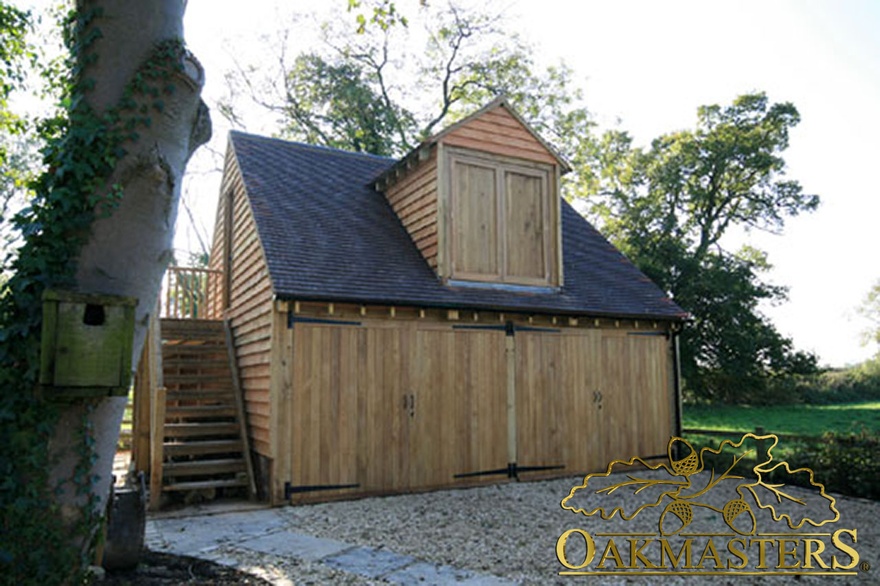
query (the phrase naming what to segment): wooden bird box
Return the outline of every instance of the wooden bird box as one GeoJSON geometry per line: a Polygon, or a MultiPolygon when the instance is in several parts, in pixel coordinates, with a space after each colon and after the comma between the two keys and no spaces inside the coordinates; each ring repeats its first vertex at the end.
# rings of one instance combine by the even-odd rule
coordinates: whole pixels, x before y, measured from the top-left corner
{"type": "Polygon", "coordinates": [[[125,395],[130,390],[135,299],[115,296],[95,295],[58,291],[45,291],[43,298],[43,311],[40,384],[43,391],[57,398],[97,396],[125,395]]]}

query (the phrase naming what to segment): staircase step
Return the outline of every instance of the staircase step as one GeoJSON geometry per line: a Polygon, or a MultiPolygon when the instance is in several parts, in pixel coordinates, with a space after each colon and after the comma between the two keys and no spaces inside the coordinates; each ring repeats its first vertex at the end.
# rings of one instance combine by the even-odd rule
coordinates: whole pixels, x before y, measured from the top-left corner
{"type": "Polygon", "coordinates": [[[199,476],[219,474],[229,474],[247,471],[244,459],[240,458],[229,458],[227,459],[199,460],[180,462],[166,462],[163,466],[163,471],[166,476],[199,476]]]}
{"type": "Polygon", "coordinates": [[[198,490],[217,488],[244,487],[248,486],[248,480],[244,475],[240,475],[240,477],[233,479],[179,482],[166,485],[162,487],[162,491],[175,491],[198,490]]]}
{"type": "Polygon", "coordinates": [[[237,423],[201,423],[165,423],[164,428],[165,438],[203,437],[210,436],[236,435],[240,433],[240,425],[237,423]]]}
{"type": "Polygon", "coordinates": [[[222,379],[228,379],[231,375],[228,369],[225,373],[211,374],[213,373],[197,374],[181,374],[165,372],[163,380],[166,387],[174,385],[180,385],[204,383],[210,383],[215,386],[218,381],[222,379]]]}
{"type": "Polygon", "coordinates": [[[231,372],[230,365],[224,350],[224,357],[220,358],[207,358],[203,356],[179,357],[177,356],[170,359],[163,359],[163,368],[167,371],[173,371],[178,369],[206,371],[225,371],[227,374],[231,372]]]}
{"type": "Polygon", "coordinates": [[[226,353],[226,348],[225,343],[185,343],[174,344],[166,342],[162,348],[163,354],[163,358],[167,357],[184,356],[188,357],[214,353],[226,353]]]}
{"type": "Polygon", "coordinates": [[[224,325],[222,320],[165,319],[161,320],[161,328],[163,339],[168,340],[189,340],[200,338],[224,339],[224,325]]]}
{"type": "Polygon", "coordinates": [[[200,404],[196,405],[169,405],[166,409],[166,419],[176,418],[197,419],[209,418],[232,417],[236,417],[236,409],[234,405],[230,404],[219,404],[209,405],[200,404]]]}
{"type": "Polygon", "coordinates": [[[191,491],[216,488],[243,487],[253,491],[245,443],[241,436],[244,426],[236,393],[236,383],[233,379],[234,367],[229,363],[225,324],[220,320],[163,319],[160,324],[162,337],[163,384],[166,389],[166,401],[163,449],[165,462],[162,466],[163,491],[191,491]]]}
{"type": "Polygon", "coordinates": [[[168,388],[167,393],[167,402],[180,401],[208,400],[223,401],[234,401],[234,395],[231,389],[208,388],[192,389],[186,389],[168,388]]]}
{"type": "Polygon", "coordinates": [[[163,446],[163,452],[166,457],[193,456],[198,456],[212,454],[228,454],[241,453],[244,448],[240,439],[229,439],[227,440],[216,440],[200,441],[180,443],[165,443],[163,446]]]}

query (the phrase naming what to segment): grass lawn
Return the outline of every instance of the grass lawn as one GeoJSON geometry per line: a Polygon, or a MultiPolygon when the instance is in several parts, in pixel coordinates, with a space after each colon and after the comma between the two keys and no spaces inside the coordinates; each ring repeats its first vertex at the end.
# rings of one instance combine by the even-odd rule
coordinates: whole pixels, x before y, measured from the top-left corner
{"type": "Polygon", "coordinates": [[[874,433],[880,433],[880,401],[860,403],[825,405],[786,405],[765,407],[737,406],[683,406],[683,428],[739,432],[753,432],[756,427],[763,427],[766,433],[820,436],[826,431],[845,432],[854,431],[863,427],[874,433]]]}

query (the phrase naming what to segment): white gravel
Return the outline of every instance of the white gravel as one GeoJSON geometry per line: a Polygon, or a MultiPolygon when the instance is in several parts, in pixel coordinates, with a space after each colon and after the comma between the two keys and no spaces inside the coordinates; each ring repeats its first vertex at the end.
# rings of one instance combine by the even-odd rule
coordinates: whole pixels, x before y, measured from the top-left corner
{"type": "MultiPolygon", "coordinates": [[[[709,581],[713,584],[743,583],[743,576],[698,578],[646,577],[584,578],[558,575],[565,568],[556,560],[555,549],[557,538],[569,528],[582,528],[592,534],[619,532],[657,532],[657,522],[662,507],[651,509],[624,524],[618,517],[604,521],[563,510],[559,502],[584,479],[578,477],[547,481],[517,482],[473,488],[281,508],[282,517],[289,530],[410,555],[423,560],[503,577],[522,584],[627,583],[642,584],[709,581]]],[[[836,496],[841,518],[829,531],[827,526],[812,531],[832,532],[836,528],[856,528],[858,532],[857,552],[873,568],[856,576],[834,578],[835,582],[880,583],[880,502],[836,496]]],[[[693,526],[707,533],[729,531],[718,513],[703,509],[695,509],[693,526]]],[[[793,583],[828,583],[828,577],[749,577],[746,582],[762,584],[793,583]]],[[[321,568],[300,567],[302,583],[321,583],[321,568]]],[[[759,532],[788,529],[784,526],[773,526],[770,518],[760,511],[756,514],[759,532]]],[[[787,491],[809,503],[817,503],[816,492],[794,487],[786,487],[787,491]]],[[[361,577],[335,574],[332,579],[336,583],[367,584],[376,583],[361,577]]],[[[712,495],[721,491],[712,491],[703,500],[720,508],[729,497],[712,495]]],[[[776,549],[768,549],[767,559],[772,566],[777,558],[776,549]]],[[[595,569],[600,552],[588,569],[595,569]]],[[[824,557],[829,558],[833,548],[829,545],[824,557]]],[[[841,554],[841,562],[846,563],[850,558],[841,554]]],[[[286,562],[266,559],[266,564],[286,562]]],[[[827,502],[821,501],[818,506],[827,508],[827,502]]],[[[726,538],[719,538],[719,543],[726,544],[726,538]]]]}

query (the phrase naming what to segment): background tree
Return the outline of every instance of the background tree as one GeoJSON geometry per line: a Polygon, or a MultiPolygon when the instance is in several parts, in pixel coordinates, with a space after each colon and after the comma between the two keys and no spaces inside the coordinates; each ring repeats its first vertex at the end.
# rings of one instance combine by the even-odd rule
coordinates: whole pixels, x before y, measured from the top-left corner
{"type": "Polygon", "coordinates": [[[241,115],[243,99],[251,101],[276,116],[279,137],[343,149],[397,157],[411,150],[418,142],[499,95],[506,95],[537,130],[567,156],[576,158],[591,135],[592,121],[569,71],[564,65],[539,70],[531,56],[531,50],[505,26],[502,17],[460,8],[454,3],[422,3],[407,17],[396,11],[394,3],[381,1],[356,4],[359,27],[352,27],[349,17],[320,24],[322,43],[307,52],[289,57],[287,40],[303,23],[291,22],[291,29],[279,32],[274,70],[268,73],[265,65],[239,64],[237,70],[227,73],[228,95],[219,110],[238,127],[248,126],[241,115]]]}
{"type": "Polygon", "coordinates": [[[228,76],[230,99],[220,108],[241,127],[236,104],[244,95],[278,116],[279,136],[344,149],[399,157],[419,141],[499,95],[507,95],[523,116],[568,159],[575,171],[564,178],[563,189],[569,199],[584,199],[584,207],[610,237],[651,277],[694,317],[682,338],[684,375],[689,389],[703,398],[729,401],[759,398],[773,376],[815,368],[815,357],[797,352],[760,312],[760,304],[784,301],[786,289],[763,282],[761,276],[770,266],[763,252],[750,248],[732,252],[722,249],[722,238],[733,228],[780,231],[786,218],[817,208],[818,197],[805,194],[798,182],[786,179],[783,153],[800,115],[791,103],[771,104],[761,92],[738,97],[730,106],[705,106],[699,109],[696,129],[660,136],[647,148],[635,148],[628,134],[613,130],[596,139],[592,120],[567,66],[537,68],[528,49],[497,17],[447,4],[429,3],[408,19],[387,9],[394,4],[381,0],[365,6],[358,2],[361,35],[331,22],[323,25],[323,44],[289,60],[283,43],[277,57],[277,74],[261,80],[257,68],[241,66],[228,76]],[[421,25],[425,29],[421,51],[411,41],[421,25]]]}
{"type": "Polygon", "coordinates": [[[181,178],[190,155],[211,134],[207,111],[199,97],[204,75],[201,66],[183,45],[182,23],[184,0],[126,2],[119,0],[78,0],[66,25],[66,39],[70,50],[69,73],[57,86],[63,90],[59,115],[40,124],[44,170],[31,185],[32,201],[14,220],[22,244],[6,261],[11,275],[0,297],[0,422],[0,499],[0,574],[4,583],[68,583],[89,559],[89,550],[106,504],[125,397],[52,402],[35,393],[39,362],[42,293],[53,288],[138,298],[133,363],[138,359],[170,252],[181,178]]]}
{"type": "Polygon", "coordinates": [[[9,237],[6,228],[11,201],[20,191],[26,175],[21,170],[30,166],[22,159],[27,159],[35,150],[23,134],[26,126],[24,119],[11,110],[9,100],[14,91],[24,83],[28,63],[34,56],[34,49],[28,41],[27,35],[31,29],[30,14],[0,1],[0,238],[9,237]]]}
{"type": "Polygon", "coordinates": [[[866,296],[858,312],[866,318],[871,324],[864,334],[865,340],[867,342],[875,344],[878,349],[877,359],[880,359],[880,280],[878,280],[870,290],[866,296]]]}
{"type": "Polygon", "coordinates": [[[737,97],[730,106],[711,105],[699,108],[696,128],[657,137],[648,149],[634,148],[630,136],[620,132],[606,133],[596,150],[597,194],[590,200],[592,213],[599,217],[607,232],[632,260],[694,317],[682,335],[682,368],[688,390],[702,398],[725,401],[750,401],[760,399],[771,376],[815,369],[815,357],[794,351],[791,341],[783,337],[760,312],[759,303],[784,301],[786,289],[762,282],[759,275],[770,267],[764,253],[749,246],[733,253],[722,248],[722,240],[732,227],[780,231],[786,218],[817,208],[819,197],[805,194],[798,182],[786,179],[783,152],[788,146],[789,130],[799,122],[799,114],[791,103],[771,104],[763,92],[737,97]]]}

